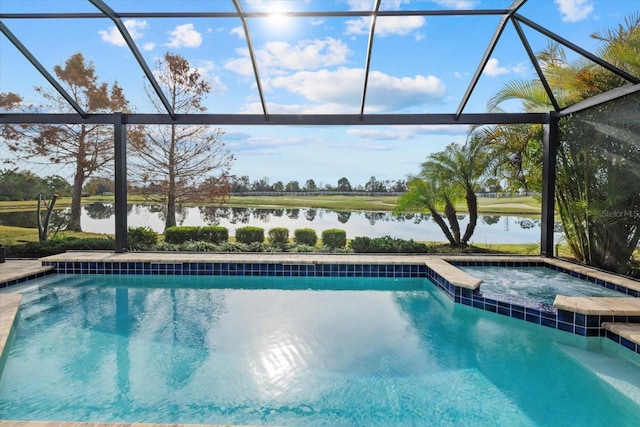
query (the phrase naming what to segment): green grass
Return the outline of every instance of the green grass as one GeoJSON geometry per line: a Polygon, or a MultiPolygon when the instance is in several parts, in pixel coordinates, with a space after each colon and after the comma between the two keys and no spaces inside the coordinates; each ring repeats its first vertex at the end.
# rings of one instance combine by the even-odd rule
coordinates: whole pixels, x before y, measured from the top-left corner
{"type": "MultiPolygon", "coordinates": [[[[38,242],[38,230],[34,228],[29,228],[6,226],[0,226],[0,244],[9,245],[24,242],[38,242]]],[[[104,234],[81,232],[61,231],[57,236],[89,237],[101,237],[108,238],[109,234],[104,234]]]]}
{"type": "MultiPolygon", "coordinates": [[[[263,208],[322,208],[340,211],[391,211],[396,207],[397,196],[391,196],[292,196],[249,196],[245,197],[235,196],[231,197],[226,205],[232,207],[263,208]]],[[[522,215],[540,215],[540,202],[535,198],[530,196],[514,198],[478,198],[479,214],[522,215]]],[[[30,211],[36,209],[37,201],[1,201],[0,206],[0,212],[30,211]]],[[[93,196],[82,199],[85,203],[94,202],[113,202],[113,196],[93,196]]],[[[71,198],[59,198],[55,206],[62,208],[70,206],[71,198]]],[[[142,204],[146,203],[144,199],[139,196],[129,197],[129,202],[134,202],[142,204]]],[[[466,205],[462,203],[455,207],[461,214],[466,212],[466,205]]]]}

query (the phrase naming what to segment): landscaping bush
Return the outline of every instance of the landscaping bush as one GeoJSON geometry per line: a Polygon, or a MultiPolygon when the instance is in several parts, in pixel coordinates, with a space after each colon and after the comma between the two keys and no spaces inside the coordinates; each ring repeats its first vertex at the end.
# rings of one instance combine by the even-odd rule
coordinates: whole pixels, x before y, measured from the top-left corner
{"type": "Polygon", "coordinates": [[[426,253],[431,252],[430,248],[425,244],[409,240],[395,239],[389,236],[379,237],[381,238],[357,237],[351,240],[350,245],[354,252],[359,253],[426,253]]]}
{"type": "Polygon", "coordinates": [[[195,241],[200,240],[200,231],[201,227],[191,226],[174,226],[172,227],[168,227],[164,232],[164,239],[166,243],[180,244],[184,243],[188,241],[195,241]]]}
{"type": "Polygon", "coordinates": [[[156,245],[155,249],[156,251],[167,252],[179,251],[181,249],[179,245],[173,243],[163,242],[156,245]]]}
{"type": "Polygon", "coordinates": [[[259,227],[249,226],[244,227],[236,228],[236,241],[240,243],[250,244],[255,243],[262,243],[264,240],[264,229],[259,227]]]}
{"type": "Polygon", "coordinates": [[[72,250],[107,250],[114,251],[115,243],[112,238],[88,238],[66,237],[58,237],[44,242],[29,242],[13,245],[6,246],[6,256],[9,258],[38,258],[57,254],[72,250]]]}
{"type": "Polygon", "coordinates": [[[127,233],[127,241],[129,250],[137,251],[146,250],[151,250],[158,244],[158,233],[153,230],[149,227],[129,227],[127,233]]]}
{"type": "Polygon", "coordinates": [[[181,245],[180,244],[180,249],[185,251],[196,252],[212,252],[218,250],[215,244],[210,242],[204,241],[190,241],[181,245]]]}
{"type": "Polygon", "coordinates": [[[197,240],[208,242],[216,244],[220,244],[228,241],[229,237],[229,232],[226,227],[218,226],[206,226],[204,227],[200,227],[197,240]]]}
{"type": "Polygon", "coordinates": [[[303,244],[296,244],[290,248],[288,252],[299,253],[306,253],[315,252],[316,250],[315,246],[311,246],[303,244]]]}
{"type": "Polygon", "coordinates": [[[295,243],[301,245],[305,245],[314,247],[317,242],[317,235],[316,231],[310,228],[305,228],[301,229],[296,229],[294,232],[294,239],[295,243]]]}
{"type": "Polygon", "coordinates": [[[278,228],[273,228],[269,230],[268,234],[269,238],[269,241],[273,247],[283,248],[287,245],[289,238],[289,229],[282,227],[276,227],[278,228]]]}
{"type": "Polygon", "coordinates": [[[346,247],[347,240],[346,237],[346,231],[339,229],[327,229],[322,232],[322,244],[330,248],[331,249],[342,248],[346,247]]]}

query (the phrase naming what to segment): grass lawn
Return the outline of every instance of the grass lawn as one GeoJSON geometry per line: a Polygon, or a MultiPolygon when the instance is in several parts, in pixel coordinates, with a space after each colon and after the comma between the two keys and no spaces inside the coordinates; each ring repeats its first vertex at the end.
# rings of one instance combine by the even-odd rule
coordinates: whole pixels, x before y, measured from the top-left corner
{"type": "MultiPolygon", "coordinates": [[[[326,196],[288,196],[232,196],[224,206],[236,207],[259,208],[323,208],[341,211],[391,211],[396,207],[397,196],[340,196],[336,195],[326,196]]],[[[526,197],[506,198],[478,198],[479,213],[483,214],[540,215],[540,200],[530,196],[526,197]]],[[[0,206],[0,212],[32,211],[36,209],[37,201],[1,201],[0,206]]],[[[113,196],[93,196],[82,199],[85,203],[98,202],[113,202],[113,196]]],[[[59,198],[56,203],[56,207],[62,208],[71,206],[71,198],[59,198]]],[[[128,202],[144,204],[148,203],[141,197],[130,197],[128,202]]],[[[466,205],[462,203],[455,207],[461,214],[466,212],[466,205]]]]}
{"type": "MultiPolygon", "coordinates": [[[[9,245],[24,242],[38,242],[38,231],[34,228],[29,228],[5,226],[0,226],[0,244],[9,245]]],[[[81,232],[62,231],[58,233],[58,236],[81,237],[79,238],[88,237],[108,237],[108,234],[101,234],[81,232]]]]}

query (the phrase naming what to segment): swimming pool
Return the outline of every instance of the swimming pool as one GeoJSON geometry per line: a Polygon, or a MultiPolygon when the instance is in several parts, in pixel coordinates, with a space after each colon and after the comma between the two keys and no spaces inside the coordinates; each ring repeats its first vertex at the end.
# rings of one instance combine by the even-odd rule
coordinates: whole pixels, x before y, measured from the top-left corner
{"type": "Polygon", "coordinates": [[[637,425],[640,420],[640,357],[605,339],[588,339],[453,303],[427,279],[418,277],[307,277],[100,275],[54,275],[28,283],[23,291],[23,299],[0,381],[0,419],[232,424],[311,425],[549,425],[637,425]]]}
{"type": "Polygon", "coordinates": [[[490,265],[488,266],[459,266],[458,268],[467,273],[482,280],[480,290],[484,293],[489,292],[512,298],[524,298],[542,302],[551,305],[557,295],[584,297],[627,297],[628,295],[606,287],[543,266],[507,267],[490,265]]]}

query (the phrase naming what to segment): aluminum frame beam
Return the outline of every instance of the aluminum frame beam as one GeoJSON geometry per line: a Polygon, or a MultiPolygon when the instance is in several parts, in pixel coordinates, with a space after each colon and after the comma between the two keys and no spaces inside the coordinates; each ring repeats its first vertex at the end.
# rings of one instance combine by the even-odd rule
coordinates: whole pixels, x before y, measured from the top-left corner
{"type": "Polygon", "coordinates": [[[243,29],[252,66],[259,96],[265,119],[268,119],[269,115],[265,98],[258,69],[254,48],[252,43],[251,34],[249,30],[247,19],[239,0],[232,0],[242,23],[243,29]]]}
{"type": "Polygon", "coordinates": [[[622,97],[640,91],[640,84],[633,85],[629,84],[603,93],[592,97],[572,105],[560,111],[557,116],[558,118],[572,114],[622,97]]]}
{"type": "Polygon", "coordinates": [[[617,75],[632,83],[636,84],[640,83],[640,78],[632,75],[622,70],[594,55],[590,52],[569,41],[532,21],[516,13],[515,13],[512,18],[517,20],[566,47],[617,75]]]}
{"type": "Polygon", "coordinates": [[[376,0],[371,18],[368,42],[366,56],[364,81],[363,90],[361,101],[360,114],[361,118],[364,118],[364,113],[368,83],[371,60],[372,49],[374,40],[375,28],[377,18],[381,1],[382,0],[376,0]]]}
{"type": "Polygon", "coordinates": [[[121,253],[126,252],[128,248],[127,231],[127,159],[126,148],[127,144],[126,131],[126,126],[123,114],[119,113],[114,113],[114,191],[115,229],[115,253],[121,253]]]}
{"type": "MultiPolygon", "coordinates": [[[[269,18],[273,14],[269,12],[247,12],[241,13],[235,12],[122,12],[115,15],[120,18],[239,18],[243,16],[247,18],[269,18]]],[[[377,16],[472,16],[495,15],[504,15],[509,13],[511,9],[463,9],[459,10],[422,10],[400,11],[379,11],[377,16]]],[[[67,13],[0,13],[0,18],[15,19],[87,19],[104,18],[104,14],[94,13],[79,13],[69,12],[67,13]]],[[[282,12],[282,16],[293,17],[366,17],[371,15],[371,11],[307,11],[305,12],[282,12]]]]}
{"type": "Polygon", "coordinates": [[[554,257],[554,235],[555,213],[555,193],[557,150],[559,133],[558,126],[558,121],[555,111],[548,114],[547,124],[544,126],[542,142],[543,148],[543,157],[541,215],[541,244],[540,251],[542,256],[549,257],[554,257]]]}
{"type": "Polygon", "coordinates": [[[492,53],[504,30],[509,19],[527,0],[516,0],[509,8],[499,23],[482,58],[462,99],[456,112],[456,117],[459,117],[462,113],[472,94],[489,60],[492,53]]]}
{"type": "Polygon", "coordinates": [[[69,104],[75,111],[83,117],[87,117],[87,114],[84,110],[75,100],[58,82],[35,57],[6,26],[1,20],[0,22],[0,30],[9,40],[37,70],[55,89],[69,104]]]}
{"type": "Polygon", "coordinates": [[[550,86],[547,81],[536,57],[520,24],[517,20],[511,20],[530,60],[553,106],[555,111],[558,112],[560,108],[550,86]]]}
{"type": "MultiPolygon", "coordinates": [[[[278,114],[270,115],[268,118],[261,114],[179,114],[174,118],[166,114],[128,114],[122,113],[122,119],[125,124],[146,125],[250,125],[301,126],[364,126],[395,125],[462,125],[523,124],[545,124],[546,113],[496,113],[464,114],[458,117],[452,114],[374,114],[361,116],[360,114],[340,115],[307,114],[303,115],[278,114]]],[[[114,113],[98,114],[90,114],[85,117],[73,114],[0,113],[0,124],[114,124],[117,120],[114,113]]]]}
{"type": "Polygon", "coordinates": [[[112,20],[127,44],[130,50],[143,71],[166,110],[171,117],[175,119],[175,112],[166,97],[160,86],[149,67],[145,61],[136,44],[122,21],[112,9],[101,0],[89,0],[94,6],[103,12],[106,16],[112,20]]]}

